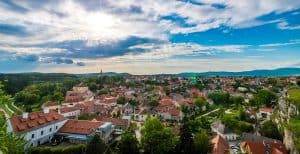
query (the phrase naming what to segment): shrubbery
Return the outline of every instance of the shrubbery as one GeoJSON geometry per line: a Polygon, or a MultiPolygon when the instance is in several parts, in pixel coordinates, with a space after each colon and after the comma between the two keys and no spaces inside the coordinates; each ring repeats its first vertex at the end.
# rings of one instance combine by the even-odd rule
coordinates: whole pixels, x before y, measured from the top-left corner
{"type": "Polygon", "coordinates": [[[29,151],[30,154],[80,154],[85,153],[86,149],[86,145],[82,144],[77,144],[79,145],[75,145],[64,147],[59,147],[55,148],[51,147],[39,147],[31,148],[29,151]]]}

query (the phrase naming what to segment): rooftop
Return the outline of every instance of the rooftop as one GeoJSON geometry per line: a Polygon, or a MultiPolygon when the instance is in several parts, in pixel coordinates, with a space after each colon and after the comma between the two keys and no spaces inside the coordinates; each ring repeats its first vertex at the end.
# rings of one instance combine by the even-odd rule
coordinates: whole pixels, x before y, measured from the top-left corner
{"type": "Polygon", "coordinates": [[[23,118],[22,115],[18,116],[14,116],[10,119],[13,129],[14,132],[25,132],[38,128],[43,127],[51,123],[57,122],[63,120],[64,118],[64,117],[56,112],[50,111],[49,113],[39,112],[35,112],[29,113],[27,118],[23,118]]]}
{"type": "Polygon", "coordinates": [[[97,121],[79,120],[69,120],[63,125],[64,126],[60,128],[58,132],[61,133],[66,133],[77,134],[88,135],[92,133],[103,124],[103,122],[97,121]]]}

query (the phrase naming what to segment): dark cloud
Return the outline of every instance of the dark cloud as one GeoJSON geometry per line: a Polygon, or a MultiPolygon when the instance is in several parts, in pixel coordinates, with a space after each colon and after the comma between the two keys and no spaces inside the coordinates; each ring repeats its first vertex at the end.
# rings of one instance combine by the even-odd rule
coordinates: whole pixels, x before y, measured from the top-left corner
{"type": "Polygon", "coordinates": [[[83,62],[77,62],[76,65],[79,66],[85,66],[85,63],[83,62]]]}
{"type": "Polygon", "coordinates": [[[65,58],[53,57],[55,58],[51,57],[48,57],[50,58],[46,58],[41,61],[41,62],[46,63],[62,64],[73,64],[74,63],[72,59],[65,58]]]}
{"type": "Polygon", "coordinates": [[[67,52],[52,53],[48,54],[43,54],[43,56],[50,57],[58,57],[79,58],[103,58],[108,57],[121,56],[129,52],[143,52],[143,50],[135,51],[130,49],[130,47],[141,44],[148,43],[163,43],[159,40],[151,39],[132,36],[126,39],[118,41],[119,42],[113,42],[104,44],[100,43],[98,44],[96,43],[88,45],[88,42],[84,40],[79,40],[67,41],[56,43],[49,43],[37,45],[37,47],[46,48],[56,48],[65,49],[67,52]]]}
{"type": "Polygon", "coordinates": [[[16,60],[20,61],[29,62],[35,62],[39,61],[39,57],[36,55],[17,55],[16,58],[16,60]]]}
{"type": "Polygon", "coordinates": [[[23,13],[29,12],[28,11],[28,9],[21,6],[17,4],[10,0],[1,0],[0,3],[0,4],[4,4],[1,6],[3,6],[8,9],[13,10],[16,12],[23,13]]]}
{"type": "Polygon", "coordinates": [[[8,35],[11,35],[23,37],[29,35],[29,33],[27,32],[25,27],[17,25],[3,24],[0,23],[0,33],[8,35]]]}

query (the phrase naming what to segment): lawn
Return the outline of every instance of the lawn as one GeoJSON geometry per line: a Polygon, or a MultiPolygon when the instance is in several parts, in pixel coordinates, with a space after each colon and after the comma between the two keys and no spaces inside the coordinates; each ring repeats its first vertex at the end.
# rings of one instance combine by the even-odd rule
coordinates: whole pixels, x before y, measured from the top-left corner
{"type": "Polygon", "coordinates": [[[289,89],[288,92],[289,97],[288,98],[289,101],[294,104],[299,108],[300,106],[300,88],[291,88],[293,89],[289,89]]]}
{"type": "Polygon", "coordinates": [[[289,122],[288,126],[292,132],[293,132],[296,146],[299,151],[300,149],[300,119],[298,118],[296,119],[291,119],[289,122]]]}

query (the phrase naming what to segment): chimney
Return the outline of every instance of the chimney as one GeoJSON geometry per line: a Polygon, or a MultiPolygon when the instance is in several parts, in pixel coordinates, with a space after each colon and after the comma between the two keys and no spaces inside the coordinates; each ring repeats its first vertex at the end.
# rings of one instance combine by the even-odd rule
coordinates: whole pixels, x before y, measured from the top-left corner
{"type": "Polygon", "coordinates": [[[22,114],[22,118],[25,119],[29,118],[28,117],[28,112],[23,112],[22,114]]]}
{"type": "Polygon", "coordinates": [[[48,107],[44,107],[43,110],[43,111],[45,114],[49,113],[49,108],[48,107]]]}

